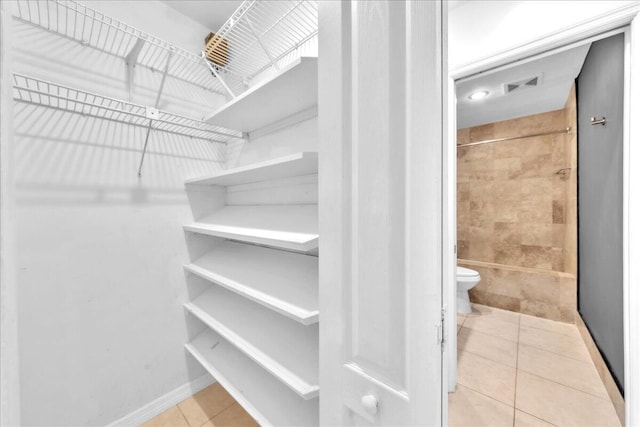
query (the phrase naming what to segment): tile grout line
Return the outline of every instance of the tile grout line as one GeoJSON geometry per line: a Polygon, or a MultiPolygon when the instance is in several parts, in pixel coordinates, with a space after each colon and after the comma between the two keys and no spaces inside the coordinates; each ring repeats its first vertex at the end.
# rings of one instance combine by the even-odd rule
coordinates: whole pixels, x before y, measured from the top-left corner
{"type": "MultiPolygon", "coordinates": [[[[197,426],[193,426],[180,407],[179,404],[176,404],[175,406],[178,410],[182,416],[188,426],[193,427],[199,427],[197,426]]],[[[180,403],[182,403],[181,401],[180,403]]]]}
{"type": "Polygon", "coordinates": [[[525,370],[519,370],[529,375],[534,376],[543,380],[548,381],[553,383],[573,390],[578,392],[583,393],[595,398],[606,401],[610,401],[610,399],[597,396],[589,392],[584,391],[568,385],[558,382],[552,379],[547,378],[537,374],[529,372],[525,370]]]}
{"type": "MultiPolygon", "coordinates": [[[[535,326],[527,325],[523,325],[523,327],[528,328],[534,329],[547,332],[558,335],[561,335],[566,337],[570,337],[570,335],[559,332],[558,332],[551,330],[542,328],[535,326]]],[[[575,324],[571,324],[567,323],[564,325],[568,325],[576,327],[576,325],[575,324]]]]}
{"type": "Polygon", "coordinates": [[[574,362],[578,362],[589,366],[595,367],[595,366],[592,361],[586,361],[569,356],[565,354],[549,350],[545,348],[539,347],[538,346],[526,343],[521,344],[524,346],[533,348],[537,350],[546,352],[566,359],[569,359],[574,362]]]}
{"type": "Polygon", "coordinates": [[[540,417],[530,413],[521,409],[519,409],[517,410],[539,420],[543,422],[551,425],[555,427],[558,427],[558,425],[550,422],[541,418],[540,417]]]}
{"type": "Polygon", "coordinates": [[[458,387],[462,387],[467,389],[471,391],[489,399],[496,402],[506,406],[508,407],[510,405],[506,403],[486,394],[482,392],[477,390],[469,385],[457,384],[458,387]]]}
{"type": "MultiPolygon", "coordinates": [[[[489,337],[495,338],[511,343],[517,343],[518,340],[515,341],[504,338],[503,337],[488,333],[481,331],[483,330],[468,328],[470,327],[466,327],[467,330],[475,332],[486,336],[491,336],[489,337]]],[[[464,327],[464,324],[459,327],[464,327]]],[[[518,332],[518,337],[519,335],[519,330],[518,332]]]]}
{"type": "Polygon", "coordinates": [[[226,411],[235,404],[237,404],[237,401],[234,399],[231,403],[222,409],[199,426],[191,426],[194,427],[201,427],[209,422],[213,420],[220,415],[226,411]]]}
{"type": "Polygon", "coordinates": [[[539,350],[543,350],[556,355],[571,359],[574,361],[580,362],[584,363],[589,364],[589,362],[584,360],[573,357],[556,351],[552,351],[546,348],[535,345],[528,343],[523,343],[523,345],[529,346],[539,350]]]}
{"type": "Polygon", "coordinates": [[[485,356],[471,351],[460,349],[458,349],[458,352],[462,352],[474,355],[475,356],[481,358],[485,360],[502,366],[511,369],[516,369],[516,367],[515,366],[511,366],[501,362],[496,361],[485,356]]]}

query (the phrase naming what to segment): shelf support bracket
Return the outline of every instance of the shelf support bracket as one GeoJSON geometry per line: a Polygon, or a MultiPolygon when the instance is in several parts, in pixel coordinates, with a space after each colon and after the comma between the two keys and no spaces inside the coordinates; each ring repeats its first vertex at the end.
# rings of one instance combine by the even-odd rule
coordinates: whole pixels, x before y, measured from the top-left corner
{"type": "Polygon", "coordinates": [[[153,121],[149,119],[149,123],[146,131],[146,135],[142,154],[139,165],[138,173],[138,177],[140,178],[143,165],[144,159],[146,152],[150,134],[151,129],[153,121]]]}
{"type": "Polygon", "coordinates": [[[138,177],[141,177],[141,175],[144,159],[147,149],[150,133],[152,128],[153,120],[158,119],[159,115],[158,107],[168,71],[173,54],[173,50],[168,54],[162,77],[160,85],[158,91],[155,103],[154,108],[147,108],[146,114],[149,119],[149,124],[147,128],[143,150],[138,170],[138,177]]]}
{"type": "Polygon", "coordinates": [[[158,91],[154,107],[158,108],[162,92],[165,84],[166,78],[170,64],[170,62],[173,56],[173,50],[171,50],[168,54],[161,81],[158,91]]]}
{"type": "Polygon", "coordinates": [[[125,62],[127,69],[127,85],[129,96],[129,102],[132,102],[133,97],[134,77],[135,71],[135,67],[137,63],[137,59],[146,41],[142,38],[138,38],[135,44],[132,48],[130,52],[125,56],[125,62]]]}
{"type": "Polygon", "coordinates": [[[233,93],[226,83],[221,77],[219,74],[206,58],[206,56],[205,52],[201,52],[201,55],[202,59],[207,66],[211,72],[220,82],[224,87],[227,92],[228,92],[232,99],[236,98],[235,94],[233,93]]]}
{"type": "Polygon", "coordinates": [[[267,56],[270,62],[274,68],[279,72],[280,68],[267,48],[259,37],[256,33],[254,29],[253,25],[251,21],[248,17],[245,17],[245,18],[249,28],[252,34],[258,42],[267,56]]]}

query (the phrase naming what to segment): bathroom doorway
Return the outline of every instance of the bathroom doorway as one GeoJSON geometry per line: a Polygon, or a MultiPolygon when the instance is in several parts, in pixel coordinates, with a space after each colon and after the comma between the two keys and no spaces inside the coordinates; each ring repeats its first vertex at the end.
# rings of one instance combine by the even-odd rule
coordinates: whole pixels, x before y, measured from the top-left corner
{"type": "MultiPolygon", "coordinates": [[[[612,152],[621,154],[601,168],[602,153],[589,163],[579,140],[583,127],[600,126],[585,122],[587,90],[579,87],[607,87],[610,101],[620,104],[607,110],[622,120],[623,100],[611,90],[612,83],[624,69],[624,55],[603,61],[621,61],[611,68],[621,72],[599,73],[599,81],[587,68],[591,62],[603,63],[592,51],[613,51],[610,45],[617,36],[623,44],[624,32],[566,47],[457,81],[456,195],[458,268],[457,281],[457,385],[449,397],[449,425],[510,425],[531,422],[561,425],[568,423],[610,425],[624,424],[623,390],[606,352],[617,357],[625,352],[622,338],[613,344],[595,334],[586,322],[621,336],[621,318],[610,319],[622,312],[623,301],[612,297],[619,310],[593,309],[592,322],[584,316],[588,305],[579,303],[581,280],[585,281],[584,290],[595,296],[601,291],[595,272],[609,271],[615,264],[619,279],[615,284],[622,296],[622,262],[601,264],[581,247],[596,248],[595,240],[614,235],[606,244],[618,246],[619,252],[611,251],[611,259],[622,252],[622,131],[612,152]],[[619,172],[619,180],[592,176],[608,185],[607,192],[621,195],[608,205],[619,203],[620,220],[613,225],[619,233],[609,229],[594,238],[593,226],[579,229],[581,216],[589,218],[578,206],[582,175],[580,167],[619,172]],[[467,292],[471,305],[466,307],[467,292]]],[[[601,198],[591,184],[581,192],[588,200],[601,198]]],[[[596,121],[610,113],[593,112],[596,121]]],[[[591,224],[604,222],[601,212],[591,224]]],[[[617,125],[612,122],[608,126],[622,128],[622,121],[617,125]]]]}

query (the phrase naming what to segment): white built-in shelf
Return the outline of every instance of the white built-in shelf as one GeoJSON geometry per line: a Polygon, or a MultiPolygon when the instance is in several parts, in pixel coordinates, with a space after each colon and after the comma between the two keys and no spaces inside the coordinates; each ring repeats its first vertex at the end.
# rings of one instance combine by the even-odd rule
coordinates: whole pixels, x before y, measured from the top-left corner
{"type": "Polygon", "coordinates": [[[318,205],[234,205],[224,207],[205,217],[193,223],[184,226],[184,230],[240,241],[307,252],[318,247],[318,205]]]}
{"type": "Polygon", "coordinates": [[[223,287],[305,325],[309,325],[318,322],[318,261],[317,257],[243,244],[230,241],[225,241],[212,250],[190,264],[183,266],[186,270],[223,287]]]}
{"type": "Polygon", "coordinates": [[[225,339],[213,331],[206,330],[189,343],[185,347],[198,361],[236,400],[261,426],[317,426],[319,422],[319,416],[318,399],[303,400],[239,351],[225,339]]]}
{"type": "Polygon", "coordinates": [[[223,337],[304,399],[310,399],[318,396],[318,324],[306,326],[293,321],[275,312],[220,287],[212,287],[194,300],[185,304],[185,308],[204,323],[223,337]]]}
{"type": "Polygon", "coordinates": [[[301,152],[290,155],[258,163],[226,170],[222,172],[187,180],[185,184],[215,185],[226,186],[243,184],[314,174],[318,172],[318,152],[301,152]]]}
{"type": "Polygon", "coordinates": [[[317,57],[301,57],[280,71],[272,78],[255,86],[222,107],[204,120],[208,123],[244,132],[251,132],[310,108],[316,106],[318,97],[317,88],[317,57]]]}

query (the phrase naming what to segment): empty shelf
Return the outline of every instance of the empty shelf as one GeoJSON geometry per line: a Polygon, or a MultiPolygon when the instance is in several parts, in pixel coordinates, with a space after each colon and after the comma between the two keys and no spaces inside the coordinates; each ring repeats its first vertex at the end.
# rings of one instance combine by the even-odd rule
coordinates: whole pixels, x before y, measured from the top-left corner
{"type": "Polygon", "coordinates": [[[184,266],[186,270],[226,288],[305,325],[318,323],[318,258],[316,257],[226,241],[192,263],[184,266]]]}
{"type": "Polygon", "coordinates": [[[252,361],[245,356],[223,338],[213,331],[207,330],[199,335],[185,347],[203,366],[236,400],[261,426],[318,426],[319,420],[318,399],[302,400],[252,361]]]}
{"type": "Polygon", "coordinates": [[[317,105],[317,57],[301,57],[272,78],[248,90],[216,111],[204,121],[208,123],[244,132],[251,132],[307,109],[317,105]]]}
{"type": "Polygon", "coordinates": [[[236,240],[269,246],[302,251],[309,251],[318,247],[318,205],[240,205],[238,206],[226,206],[216,211],[212,214],[194,223],[184,226],[184,230],[236,240]]]}
{"type": "Polygon", "coordinates": [[[305,326],[290,320],[271,310],[267,309],[221,287],[212,287],[194,300],[185,304],[186,309],[277,378],[303,398],[310,399],[318,395],[318,324],[305,326]]]}
{"type": "Polygon", "coordinates": [[[250,165],[230,169],[219,173],[192,179],[186,181],[186,184],[202,184],[228,186],[270,180],[313,174],[318,172],[318,154],[315,152],[303,152],[250,165]]]}

